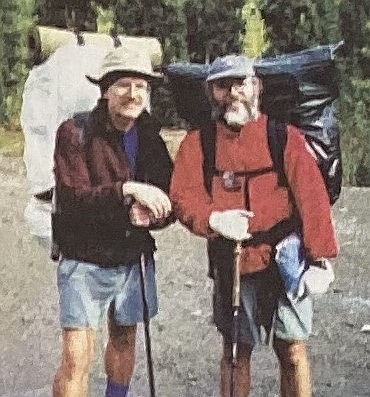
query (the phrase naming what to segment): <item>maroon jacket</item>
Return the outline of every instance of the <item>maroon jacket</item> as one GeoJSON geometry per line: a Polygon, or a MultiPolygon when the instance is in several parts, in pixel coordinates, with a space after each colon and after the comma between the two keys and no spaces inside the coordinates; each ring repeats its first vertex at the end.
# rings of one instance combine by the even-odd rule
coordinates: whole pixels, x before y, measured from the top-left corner
{"type": "MultiPolygon", "coordinates": [[[[100,100],[97,107],[90,113],[81,114],[61,124],[57,132],[54,157],[55,167],[56,189],[55,212],[53,216],[53,237],[63,257],[90,262],[103,266],[113,266],[138,262],[141,253],[151,254],[155,249],[155,243],[148,230],[131,226],[128,215],[131,201],[122,195],[122,184],[130,178],[128,163],[122,145],[120,133],[113,128],[107,117],[107,104],[105,100],[100,100]]],[[[138,133],[138,151],[136,180],[153,184],[168,193],[172,169],[172,163],[164,143],[159,134],[160,124],[145,112],[136,121],[138,133]]]]}

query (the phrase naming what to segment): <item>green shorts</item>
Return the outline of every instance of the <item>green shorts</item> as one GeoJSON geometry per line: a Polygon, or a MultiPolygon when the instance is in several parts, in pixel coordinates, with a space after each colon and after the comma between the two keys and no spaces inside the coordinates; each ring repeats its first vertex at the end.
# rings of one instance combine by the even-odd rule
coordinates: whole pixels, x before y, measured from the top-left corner
{"type": "MultiPolygon", "coordinates": [[[[301,297],[293,302],[289,301],[282,287],[280,278],[276,271],[275,266],[271,266],[268,270],[262,273],[257,273],[241,276],[240,294],[241,298],[238,321],[238,333],[239,341],[254,346],[271,338],[263,338],[264,333],[287,341],[306,340],[311,334],[313,310],[311,297],[306,290],[301,297]]],[[[231,341],[232,317],[231,294],[232,287],[215,268],[214,281],[213,310],[214,323],[225,339],[231,341]]]]}

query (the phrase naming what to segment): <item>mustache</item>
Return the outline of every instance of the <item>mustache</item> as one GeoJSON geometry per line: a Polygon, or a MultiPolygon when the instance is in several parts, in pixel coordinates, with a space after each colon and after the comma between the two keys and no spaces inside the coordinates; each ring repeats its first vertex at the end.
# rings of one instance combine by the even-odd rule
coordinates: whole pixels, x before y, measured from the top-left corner
{"type": "Polygon", "coordinates": [[[249,117],[250,116],[257,110],[258,110],[258,104],[254,103],[244,102],[242,102],[243,108],[242,110],[240,109],[236,106],[231,103],[221,102],[223,103],[216,103],[216,102],[212,104],[212,116],[213,120],[223,120],[225,113],[234,114],[244,113],[243,110],[248,113],[249,117]]]}
{"type": "Polygon", "coordinates": [[[143,99],[139,98],[126,98],[122,99],[118,102],[122,105],[126,105],[130,104],[141,105],[144,101],[143,99]]]}

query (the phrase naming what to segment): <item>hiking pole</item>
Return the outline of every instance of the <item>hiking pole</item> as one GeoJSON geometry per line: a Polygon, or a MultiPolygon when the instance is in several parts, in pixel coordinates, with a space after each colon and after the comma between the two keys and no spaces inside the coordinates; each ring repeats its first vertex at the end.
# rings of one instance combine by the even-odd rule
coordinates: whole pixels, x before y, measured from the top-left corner
{"type": "Polygon", "coordinates": [[[152,354],[151,347],[150,328],[150,324],[148,304],[146,296],[145,283],[144,275],[146,270],[145,267],[146,266],[145,257],[144,253],[142,253],[140,259],[140,274],[141,288],[143,307],[143,319],[144,323],[145,343],[146,349],[147,365],[149,380],[150,393],[150,397],[155,397],[155,387],[153,367],[152,354]]]}
{"type": "Polygon", "coordinates": [[[239,333],[238,326],[240,302],[240,260],[242,248],[242,243],[238,242],[235,248],[234,253],[233,285],[232,292],[232,310],[233,314],[232,325],[232,353],[231,374],[230,393],[230,397],[235,397],[236,381],[237,356],[238,344],[238,339],[239,333]]]}

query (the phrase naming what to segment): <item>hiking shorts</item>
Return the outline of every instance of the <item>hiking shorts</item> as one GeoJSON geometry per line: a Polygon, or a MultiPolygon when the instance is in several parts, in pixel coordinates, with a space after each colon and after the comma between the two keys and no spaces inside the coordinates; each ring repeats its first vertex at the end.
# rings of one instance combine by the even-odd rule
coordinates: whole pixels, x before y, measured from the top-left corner
{"type": "MultiPolygon", "coordinates": [[[[312,330],[312,322],[313,310],[311,297],[306,290],[301,297],[294,302],[289,301],[285,293],[282,290],[274,301],[275,303],[271,312],[270,321],[271,328],[267,331],[269,336],[279,338],[288,341],[307,340],[312,330]]],[[[264,275],[251,275],[242,275],[240,289],[240,305],[238,321],[238,334],[239,342],[248,344],[251,346],[271,340],[271,338],[264,338],[260,318],[261,316],[258,290],[263,282],[264,275]]],[[[213,314],[214,322],[218,330],[226,340],[231,341],[232,329],[232,315],[231,298],[222,293],[222,279],[216,270],[214,277],[213,314]]],[[[272,279],[268,278],[265,285],[271,285],[272,279]]]]}
{"type": "MultiPolygon", "coordinates": [[[[140,264],[127,265],[105,268],[92,263],[62,258],[58,266],[57,275],[57,282],[59,294],[60,314],[60,323],[62,328],[90,328],[95,330],[99,328],[102,319],[110,308],[113,317],[119,325],[132,325],[143,321],[143,307],[140,276],[140,264]]],[[[147,260],[145,275],[145,288],[150,318],[157,314],[158,310],[155,276],[155,265],[153,259],[147,260]]]]}

